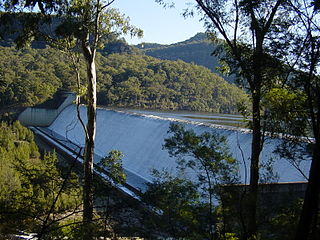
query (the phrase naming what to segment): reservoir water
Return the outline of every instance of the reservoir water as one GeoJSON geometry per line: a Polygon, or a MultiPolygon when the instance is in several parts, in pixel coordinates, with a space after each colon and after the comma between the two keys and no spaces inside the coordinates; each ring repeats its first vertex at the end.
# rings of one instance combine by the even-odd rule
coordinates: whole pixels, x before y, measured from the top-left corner
{"type": "Polygon", "coordinates": [[[239,115],[231,114],[223,114],[211,113],[201,112],[179,111],[175,111],[151,110],[131,109],[127,109],[115,108],[109,110],[121,111],[129,113],[132,113],[153,116],[157,116],[162,118],[171,119],[176,119],[195,122],[204,123],[214,124],[222,126],[228,126],[239,127],[243,128],[246,127],[246,123],[244,120],[243,116],[239,115]]]}

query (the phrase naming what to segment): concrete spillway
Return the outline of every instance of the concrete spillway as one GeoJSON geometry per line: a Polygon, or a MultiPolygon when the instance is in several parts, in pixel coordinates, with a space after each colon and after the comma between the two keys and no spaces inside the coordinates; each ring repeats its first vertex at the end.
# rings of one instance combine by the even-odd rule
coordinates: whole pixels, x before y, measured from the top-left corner
{"type": "MultiPolygon", "coordinates": [[[[95,146],[95,162],[106,156],[112,150],[120,150],[124,155],[123,162],[123,166],[127,174],[127,180],[128,184],[136,189],[144,189],[144,183],[152,181],[151,169],[161,170],[165,169],[174,173],[176,169],[176,164],[174,159],[169,157],[168,152],[161,147],[164,143],[164,139],[170,137],[167,133],[170,123],[177,120],[144,115],[134,114],[103,109],[98,109],[97,114],[97,130],[95,146]]],[[[71,105],[64,109],[51,125],[42,129],[56,139],[76,150],[77,146],[84,147],[84,131],[77,117],[75,105],[71,105]]],[[[249,131],[245,130],[238,130],[223,128],[196,123],[188,122],[185,128],[192,129],[198,133],[206,131],[215,132],[226,137],[229,145],[230,151],[235,158],[242,162],[242,157],[239,144],[241,148],[248,168],[251,145],[251,135],[249,131]]],[[[304,177],[285,159],[281,159],[273,153],[276,145],[279,144],[279,140],[274,139],[270,139],[266,144],[262,152],[262,160],[265,161],[271,157],[276,158],[274,166],[275,171],[279,176],[279,182],[286,182],[305,181],[304,177]]],[[[86,122],[86,107],[80,107],[81,118],[86,122]]],[[[304,173],[308,172],[309,164],[306,160],[301,166],[304,173]]],[[[244,164],[242,163],[240,169],[242,180],[244,183],[244,164]]]]}

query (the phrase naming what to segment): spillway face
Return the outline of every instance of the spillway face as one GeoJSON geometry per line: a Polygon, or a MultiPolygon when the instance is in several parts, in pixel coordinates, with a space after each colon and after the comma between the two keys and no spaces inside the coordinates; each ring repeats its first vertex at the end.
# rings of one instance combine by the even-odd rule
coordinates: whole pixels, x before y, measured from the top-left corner
{"type": "MultiPolygon", "coordinates": [[[[170,124],[176,120],[170,119],[164,119],[157,117],[141,115],[102,109],[97,109],[97,122],[95,146],[95,163],[107,155],[112,150],[119,150],[124,154],[123,161],[123,166],[127,175],[127,183],[137,189],[145,190],[144,182],[152,182],[153,178],[151,169],[166,170],[175,174],[177,165],[174,158],[169,157],[167,150],[163,149],[164,139],[169,137],[168,131],[170,124]]],[[[251,142],[251,134],[247,131],[239,131],[214,127],[190,122],[185,124],[186,129],[192,129],[197,133],[201,133],[207,131],[217,133],[226,137],[228,142],[229,148],[234,158],[238,160],[240,164],[240,176],[243,183],[247,182],[245,171],[249,171],[250,164],[251,142]]],[[[56,138],[64,141],[75,146],[84,146],[84,131],[77,117],[76,109],[76,105],[70,105],[62,111],[53,124],[45,129],[49,132],[56,138]]],[[[274,166],[275,172],[279,177],[279,182],[284,182],[305,181],[306,179],[286,159],[281,159],[273,152],[281,140],[271,139],[266,142],[261,155],[262,162],[266,161],[271,157],[275,159],[274,166]]],[[[301,167],[303,172],[307,174],[310,163],[309,161],[303,161],[301,167]]],[[[80,109],[80,116],[86,124],[86,108],[82,106],[80,109]]]]}

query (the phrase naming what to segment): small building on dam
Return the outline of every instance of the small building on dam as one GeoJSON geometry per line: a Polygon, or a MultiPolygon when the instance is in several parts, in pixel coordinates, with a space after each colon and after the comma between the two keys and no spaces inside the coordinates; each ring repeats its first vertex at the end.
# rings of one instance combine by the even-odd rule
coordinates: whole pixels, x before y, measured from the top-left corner
{"type": "MultiPolygon", "coordinates": [[[[196,133],[209,132],[213,132],[226,137],[230,151],[233,157],[238,160],[240,165],[239,172],[242,183],[247,183],[250,181],[244,177],[249,175],[251,140],[252,138],[250,130],[231,127],[224,127],[212,124],[161,117],[153,115],[131,113],[124,111],[111,110],[98,108],[97,113],[97,123],[95,145],[95,157],[94,162],[97,163],[112,150],[118,150],[122,152],[124,156],[122,160],[124,170],[127,176],[127,186],[131,189],[143,192],[146,188],[146,183],[152,182],[154,178],[152,174],[153,169],[160,171],[165,170],[174,174],[177,172],[177,164],[174,158],[170,157],[166,149],[163,148],[164,140],[170,136],[168,132],[169,127],[172,122],[179,122],[185,125],[186,129],[193,129],[196,133]]],[[[84,148],[84,130],[78,118],[77,110],[77,106],[73,103],[75,99],[75,94],[66,94],[61,97],[62,101],[53,108],[44,107],[27,109],[19,116],[19,120],[25,125],[31,127],[35,133],[51,142],[57,146],[70,154],[70,156],[75,155],[84,148]]],[[[308,176],[310,162],[307,158],[300,162],[299,166],[289,160],[279,157],[274,151],[280,143],[280,139],[267,138],[261,154],[261,162],[265,163],[272,158],[273,162],[274,172],[278,177],[278,181],[276,185],[273,189],[267,191],[287,191],[291,188],[297,191],[303,192],[305,188],[305,184],[306,180],[304,176],[308,176]]],[[[86,110],[86,106],[79,106],[80,116],[84,123],[87,121],[86,110]]],[[[190,172],[190,176],[197,175],[190,172]]]]}

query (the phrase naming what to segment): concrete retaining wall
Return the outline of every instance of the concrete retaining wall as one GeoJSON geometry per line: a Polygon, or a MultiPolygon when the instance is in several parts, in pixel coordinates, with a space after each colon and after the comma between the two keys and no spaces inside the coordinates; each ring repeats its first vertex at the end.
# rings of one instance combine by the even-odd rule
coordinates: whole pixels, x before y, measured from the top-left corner
{"type": "Polygon", "coordinates": [[[51,125],[52,123],[63,110],[68,106],[73,103],[76,98],[76,94],[74,93],[66,93],[60,96],[64,98],[66,98],[65,99],[61,105],[57,108],[53,109],[44,108],[40,108],[34,107],[25,109],[19,116],[18,119],[21,123],[22,125],[27,126],[43,126],[43,127],[51,125]]]}

